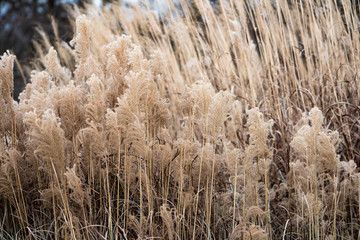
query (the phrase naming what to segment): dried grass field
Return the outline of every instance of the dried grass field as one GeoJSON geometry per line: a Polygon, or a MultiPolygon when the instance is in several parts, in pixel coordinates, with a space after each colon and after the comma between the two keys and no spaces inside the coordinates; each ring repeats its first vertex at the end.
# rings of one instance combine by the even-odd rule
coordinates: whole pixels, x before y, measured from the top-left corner
{"type": "Polygon", "coordinates": [[[3,54],[0,61],[0,239],[231,239],[289,239],[360,239],[360,70],[359,8],[349,0],[307,0],[248,1],[220,0],[213,4],[207,0],[180,0],[176,3],[169,0],[158,12],[148,4],[119,6],[114,3],[101,9],[89,5],[85,9],[69,8],[69,15],[74,28],[74,39],[69,43],[58,39],[56,22],[52,22],[56,40],[51,42],[44,33],[41,40],[34,43],[38,57],[22,68],[31,73],[31,79],[17,101],[13,100],[13,71],[15,56],[8,52],[3,54]]]}

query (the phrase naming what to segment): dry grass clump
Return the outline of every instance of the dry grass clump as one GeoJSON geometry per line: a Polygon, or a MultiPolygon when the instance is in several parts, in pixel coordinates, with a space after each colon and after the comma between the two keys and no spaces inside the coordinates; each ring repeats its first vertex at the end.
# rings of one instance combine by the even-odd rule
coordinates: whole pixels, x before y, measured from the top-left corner
{"type": "Polygon", "coordinates": [[[1,108],[0,125],[0,193],[2,218],[0,232],[1,238],[68,239],[143,239],[149,238],[188,239],[352,239],[360,237],[360,180],[358,166],[360,160],[359,115],[359,18],[349,1],[343,1],[341,8],[333,1],[266,1],[255,3],[244,1],[219,1],[214,5],[205,0],[181,1],[176,6],[170,0],[160,16],[150,10],[150,5],[112,6],[100,10],[90,6],[82,10],[71,10],[76,34],[70,44],[57,42],[54,47],[38,48],[39,58],[33,67],[30,82],[20,96],[19,103],[12,101],[14,56],[5,52],[0,61],[1,108]]]}

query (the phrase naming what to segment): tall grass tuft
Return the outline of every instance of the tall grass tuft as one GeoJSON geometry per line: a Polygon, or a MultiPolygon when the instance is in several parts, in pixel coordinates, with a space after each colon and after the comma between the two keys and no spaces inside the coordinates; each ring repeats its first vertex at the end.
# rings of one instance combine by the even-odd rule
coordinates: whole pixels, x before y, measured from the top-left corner
{"type": "Polygon", "coordinates": [[[68,12],[74,25],[74,37],[70,44],[57,40],[53,47],[45,35],[36,45],[39,56],[33,64],[29,82],[16,103],[12,98],[14,55],[7,52],[0,58],[0,169],[1,239],[144,239],[153,238],[178,239],[359,239],[360,192],[359,83],[359,16],[351,1],[298,1],[216,1],[212,3],[206,0],[181,1],[167,1],[160,12],[153,12],[150,3],[120,5],[114,4],[100,9],[89,5],[82,9],[75,7],[68,12]]]}

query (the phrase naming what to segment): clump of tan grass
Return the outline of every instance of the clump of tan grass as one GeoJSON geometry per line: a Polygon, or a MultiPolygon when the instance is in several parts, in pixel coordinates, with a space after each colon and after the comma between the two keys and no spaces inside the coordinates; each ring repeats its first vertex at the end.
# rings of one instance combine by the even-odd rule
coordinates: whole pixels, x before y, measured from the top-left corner
{"type": "Polygon", "coordinates": [[[148,4],[124,6],[113,3],[110,8],[97,9],[91,6],[69,10],[74,23],[74,38],[70,44],[57,42],[52,48],[43,34],[43,43],[35,44],[39,55],[30,75],[30,82],[20,96],[18,103],[12,100],[14,55],[4,53],[0,61],[1,110],[0,121],[0,192],[2,221],[0,230],[1,238],[70,239],[144,239],[148,238],[185,239],[354,239],[359,237],[360,212],[359,143],[359,80],[358,76],[359,18],[349,1],[343,1],[341,8],[333,1],[266,1],[255,3],[248,1],[219,1],[214,5],[204,0],[181,1],[176,5],[170,0],[160,15],[151,10],[148,4]]]}

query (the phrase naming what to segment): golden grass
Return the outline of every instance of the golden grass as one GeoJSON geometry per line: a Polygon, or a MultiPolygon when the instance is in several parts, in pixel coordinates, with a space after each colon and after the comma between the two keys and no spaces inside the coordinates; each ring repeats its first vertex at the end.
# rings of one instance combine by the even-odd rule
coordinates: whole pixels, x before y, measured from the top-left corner
{"type": "Polygon", "coordinates": [[[44,34],[42,42],[36,44],[39,57],[34,64],[30,82],[21,94],[19,103],[12,101],[14,56],[5,52],[0,61],[1,98],[0,103],[0,161],[1,237],[7,239],[140,239],[154,238],[177,239],[360,239],[360,178],[358,165],[360,161],[359,84],[359,21],[356,9],[348,0],[338,6],[332,1],[263,1],[255,5],[241,1],[220,1],[214,6],[205,0],[181,1],[175,6],[171,0],[161,15],[151,10],[149,5],[97,9],[93,7],[69,10],[74,23],[75,35],[70,45],[57,38],[53,48],[44,34]]]}

